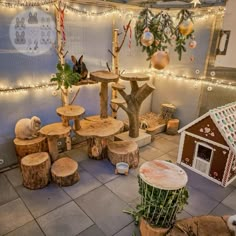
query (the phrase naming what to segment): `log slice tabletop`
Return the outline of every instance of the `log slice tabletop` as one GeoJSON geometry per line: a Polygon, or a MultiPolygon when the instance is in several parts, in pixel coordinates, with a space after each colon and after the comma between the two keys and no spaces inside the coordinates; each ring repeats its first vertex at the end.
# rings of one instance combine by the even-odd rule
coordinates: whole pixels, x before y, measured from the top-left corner
{"type": "Polygon", "coordinates": [[[32,139],[30,139],[22,140],[24,139],[15,138],[13,142],[14,142],[15,145],[31,145],[36,144],[46,139],[44,138],[46,137],[40,136],[36,137],[32,139]]]}
{"type": "Polygon", "coordinates": [[[122,129],[124,125],[122,121],[117,120],[111,117],[101,119],[100,116],[91,116],[81,120],[81,129],[76,131],[77,134],[82,136],[91,137],[99,137],[103,138],[104,137],[108,137],[117,134],[122,129]]]}
{"type": "Polygon", "coordinates": [[[186,186],[188,179],[186,172],[183,169],[176,165],[172,163],[166,161],[160,160],[152,160],[154,161],[150,161],[143,163],[139,170],[140,177],[143,181],[149,185],[153,186],[153,187],[165,190],[176,190],[186,186]]]}
{"type": "Polygon", "coordinates": [[[50,124],[45,126],[41,128],[39,132],[43,135],[47,137],[51,137],[54,136],[60,138],[68,136],[70,132],[71,128],[70,126],[66,127],[61,123],[52,123],[54,124],[50,124]]]}
{"type": "Polygon", "coordinates": [[[85,110],[83,107],[76,105],[68,105],[66,106],[60,107],[56,109],[57,114],[60,116],[64,116],[71,119],[74,119],[83,114],[84,114],[85,110]]]}
{"type": "Polygon", "coordinates": [[[138,148],[138,146],[136,142],[135,141],[131,141],[127,140],[129,141],[115,141],[108,144],[108,149],[112,152],[114,152],[118,154],[127,154],[127,153],[136,151],[138,148]]]}
{"type": "Polygon", "coordinates": [[[113,82],[117,81],[119,77],[118,75],[108,71],[94,71],[96,72],[91,72],[90,75],[90,79],[98,82],[104,82],[106,83],[113,82]]]}
{"type": "Polygon", "coordinates": [[[48,158],[48,153],[46,152],[38,152],[40,153],[36,153],[30,154],[28,155],[23,158],[22,159],[21,161],[22,165],[27,166],[36,166],[46,161],[49,157],[48,158]]]}
{"type": "Polygon", "coordinates": [[[67,157],[62,157],[52,164],[51,171],[51,172],[57,176],[64,177],[73,174],[76,170],[77,172],[78,167],[78,163],[75,161],[67,157]]]}
{"type": "Polygon", "coordinates": [[[145,74],[139,73],[124,73],[126,74],[121,74],[120,77],[122,80],[131,81],[147,81],[149,80],[149,76],[145,74]]]}

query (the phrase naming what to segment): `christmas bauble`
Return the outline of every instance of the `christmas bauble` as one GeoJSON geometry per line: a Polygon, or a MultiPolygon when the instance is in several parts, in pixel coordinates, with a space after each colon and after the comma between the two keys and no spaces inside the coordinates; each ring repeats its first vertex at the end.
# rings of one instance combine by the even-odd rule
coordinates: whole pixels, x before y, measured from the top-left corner
{"type": "Polygon", "coordinates": [[[144,32],[141,37],[141,44],[146,47],[151,46],[154,41],[154,37],[152,33],[148,31],[146,32],[144,32]]]}
{"type": "Polygon", "coordinates": [[[179,26],[179,30],[182,35],[186,36],[190,34],[191,32],[192,34],[193,28],[193,24],[191,20],[184,20],[179,26]]]}
{"type": "Polygon", "coordinates": [[[169,63],[170,57],[169,59],[169,54],[167,52],[163,51],[159,51],[155,52],[152,56],[151,61],[152,66],[156,69],[160,70],[165,68],[169,63]]]}
{"type": "Polygon", "coordinates": [[[197,46],[197,42],[194,40],[193,40],[189,43],[189,47],[193,49],[194,48],[197,46]]]}

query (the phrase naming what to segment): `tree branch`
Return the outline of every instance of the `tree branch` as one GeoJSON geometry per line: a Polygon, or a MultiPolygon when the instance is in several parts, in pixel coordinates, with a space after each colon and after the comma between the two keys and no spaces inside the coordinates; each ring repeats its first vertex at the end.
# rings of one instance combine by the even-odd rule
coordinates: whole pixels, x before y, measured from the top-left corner
{"type": "Polygon", "coordinates": [[[155,89],[156,88],[152,85],[148,83],[146,83],[142,85],[137,92],[135,96],[138,103],[141,104],[155,89]]]}
{"type": "Polygon", "coordinates": [[[79,87],[78,89],[74,96],[69,105],[72,105],[76,98],[79,93],[80,89],[79,87]]]}
{"type": "Polygon", "coordinates": [[[129,31],[130,25],[132,20],[130,20],[125,30],[125,33],[120,46],[116,49],[116,52],[119,52],[121,49],[124,43],[125,39],[127,35],[128,29],[129,31]]]}

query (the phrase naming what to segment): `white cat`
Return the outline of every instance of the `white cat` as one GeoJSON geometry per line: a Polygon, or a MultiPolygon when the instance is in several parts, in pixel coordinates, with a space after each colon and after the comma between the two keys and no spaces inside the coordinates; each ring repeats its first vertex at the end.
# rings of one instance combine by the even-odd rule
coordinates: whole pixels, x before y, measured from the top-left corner
{"type": "Polygon", "coordinates": [[[234,231],[235,236],[236,236],[236,215],[233,215],[229,217],[227,221],[227,224],[230,230],[233,231],[234,231]]]}
{"type": "Polygon", "coordinates": [[[40,128],[41,124],[41,121],[39,117],[33,116],[31,119],[27,118],[20,119],[16,124],[15,129],[15,134],[16,138],[23,139],[32,139],[38,136],[38,132],[40,128]]]}

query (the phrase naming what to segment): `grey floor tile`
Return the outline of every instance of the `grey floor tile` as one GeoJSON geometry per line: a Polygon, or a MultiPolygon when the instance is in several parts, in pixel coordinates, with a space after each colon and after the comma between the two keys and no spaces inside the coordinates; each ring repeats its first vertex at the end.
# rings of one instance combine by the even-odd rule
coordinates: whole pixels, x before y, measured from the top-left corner
{"type": "Polygon", "coordinates": [[[223,204],[233,209],[234,210],[236,210],[236,190],[235,190],[225,198],[222,202],[223,204]]]}
{"type": "Polygon", "coordinates": [[[129,207],[130,210],[134,209],[135,210],[137,206],[137,205],[141,203],[141,195],[139,195],[136,199],[129,203],[128,202],[130,209],[129,207]]]}
{"type": "Polygon", "coordinates": [[[203,193],[216,200],[220,202],[221,201],[227,197],[235,188],[234,186],[230,185],[226,187],[223,187],[204,177],[186,168],[181,166],[186,172],[188,176],[188,186],[195,187],[193,188],[197,189],[203,193]]]}
{"type": "Polygon", "coordinates": [[[189,196],[188,203],[184,208],[185,211],[193,216],[205,215],[210,213],[210,212],[220,203],[215,200],[211,198],[204,193],[196,189],[189,186],[188,188],[190,197],[189,196]]]}
{"type": "Polygon", "coordinates": [[[124,201],[128,203],[130,203],[136,199],[139,195],[138,190],[139,190],[138,181],[137,177],[135,177],[132,175],[125,176],[123,175],[116,179],[111,181],[106,184],[105,185],[114,193],[118,196],[124,201]]]}
{"type": "Polygon", "coordinates": [[[25,206],[21,199],[17,199],[0,206],[0,235],[3,235],[14,230],[33,220],[33,217],[25,206]]]}
{"type": "Polygon", "coordinates": [[[18,196],[16,192],[4,174],[0,174],[0,206],[6,203],[18,198],[18,196]]]}
{"type": "Polygon", "coordinates": [[[236,210],[230,208],[221,203],[222,204],[220,204],[215,208],[213,210],[210,214],[213,215],[223,216],[224,215],[234,215],[236,214],[236,210]]]}
{"type": "Polygon", "coordinates": [[[157,158],[156,159],[156,160],[160,160],[171,161],[172,163],[176,163],[177,159],[171,155],[167,154],[165,154],[157,158]]]}
{"type": "Polygon", "coordinates": [[[87,229],[79,234],[78,236],[105,236],[105,235],[101,229],[98,229],[100,228],[96,225],[93,225],[87,229]]]}
{"type": "Polygon", "coordinates": [[[133,236],[131,235],[139,236],[141,235],[139,229],[139,227],[132,222],[132,223],[127,226],[121,230],[121,231],[114,235],[115,236],[133,236]]]}
{"type": "Polygon", "coordinates": [[[115,175],[115,167],[107,160],[97,160],[90,159],[80,162],[80,164],[81,166],[92,175],[97,178],[100,182],[105,183],[114,179],[118,177],[118,175],[115,175]]]}
{"type": "Polygon", "coordinates": [[[32,221],[19,228],[13,231],[6,235],[7,236],[44,236],[43,232],[41,230],[38,225],[35,221],[32,221]]]}
{"type": "Polygon", "coordinates": [[[75,200],[79,205],[86,213],[98,226],[104,233],[108,236],[112,235],[119,231],[127,225],[133,221],[132,217],[128,214],[121,212],[129,207],[129,206],[119,198],[107,188],[104,185],[84,195],[75,200]]]}
{"type": "Polygon", "coordinates": [[[79,147],[71,150],[69,151],[64,152],[63,154],[69,156],[67,157],[71,157],[74,160],[78,162],[80,162],[84,160],[87,160],[88,158],[88,149],[87,145],[83,145],[79,147]]]}
{"type": "Polygon", "coordinates": [[[146,162],[146,160],[144,160],[144,159],[140,157],[139,159],[139,163],[138,167],[134,169],[130,169],[129,172],[131,174],[135,176],[137,176],[139,173],[139,169],[142,164],[146,162]]]}
{"type": "Polygon", "coordinates": [[[23,181],[22,176],[20,169],[21,168],[15,168],[6,172],[3,173],[7,176],[8,179],[14,187],[16,187],[22,184],[23,181]]]}
{"type": "Polygon", "coordinates": [[[80,179],[77,183],[71,186],[65,187],[63,189],[66,193],[70,195],[73,199],[77,198],[82,195],[87,193],[92,190],[100,186],[101,186],[101,182],[99,182],[96,178],[91,175],[86,171],[85,170],[81,170],[80,172],[79,170],[80,179]]]}
{"type": "Polygon", "coordinates": [[[231,184],[232,186],[236,187],[236,178],[231,184]]]}
{"type": "Polygon", "coordinates": [[[167,153],[167,154],[173,156],[177,161],[178,154],[178,150],[180,149],[176,148],[174,149],[167,153]]]}
{"type": "Polygon", "coordinates": [[[151,146],[152,145],[147,145],[141,148],[140,149],[140,157],[141,157],[147,161],[150,161],[155,159],[159,157],[165,153],[160,150],[156,148],[151,146]]]}
{"type": "Polygon", "coordinates": [[[93,223],[89,217],[83,212],[75,202],[72,201],[52,211],[45,215],[38,218],[37,220],[40,226],[44,232],[47,236],[73,236],[78,234],[86,229],[92,225],[93,223]]]}
{"type": "Polygon", "coordinates": [[[54,184],[51,184],[46,187],[42,189],[34,190],[30,190],[22,186],[18,186],[16,189],[19,194],[33,215],[36,218],[60,206],[72,200],[71,199],[61,188],[54,184]]]}
{"type": "Polygon", "coordinates": [[[183,210],[181,213],[177,214],[176,218],[178,219],[176,220],[179,220],[187,218],[191,218],[192,216],[190,214],[183,210]]]}
{"type": "Polygon", "coordinates": [[[153,147],[158,149],[165,153],[170,151],[178,147],[178,145],[177,144],[167,140],[168,139],[162,138],[158,139],[156,141],[156,139],[149,145],[153,146],[153,147]]]}
{"type": "Polygon", "coordinates": [[[165,133],[161,133],[159,136],[166,139],[167,140],[173,142],[177,144],[179,144],[180,136],[179,134],[173,135],[169,135],[165,133]]]}

